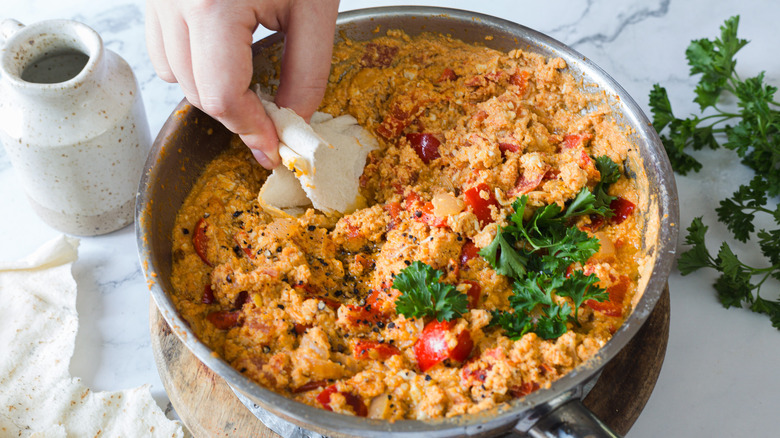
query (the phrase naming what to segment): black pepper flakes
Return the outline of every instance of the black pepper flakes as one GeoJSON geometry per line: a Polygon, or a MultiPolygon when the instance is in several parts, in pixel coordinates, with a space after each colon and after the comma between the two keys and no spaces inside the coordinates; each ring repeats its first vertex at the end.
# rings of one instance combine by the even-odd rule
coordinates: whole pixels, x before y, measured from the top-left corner
{"type": "Polygon", "coordinates": [[[282,251],[282,247],[280,246],[278,247],[277,247],[276,251],[277,253],[281,253],[282,251]]]}
{"type": "Polygon", "coordinates": [[[394,322],[390,322],[387,324],[387,328],[389,329],[393,329],[396,326],[394,322]]]}
{"type": "Polygon", "coordinates": [[[182,233],[185,235],[189,234],[189,230],[186,228],[182,228],[182,233]]]}
{"type": "Polygon", "coordinates": [[[380,328],[384,328],[385,326],[385,324],[381,321],[379,321],[375,324],[380,328]]]}
{"type": "Polygon", "coordinates": [[[432,379],[432,377],[428,374],[425,375],[425,380],[427,381],[431,381],[432,379]]]}
{"type": "Polygon", "coordinates": [[[265,353],[267,354],[271,352],[271,348],[270,347],[266,345],[267,346],[263,346],[262,349],[263,353],[265,353]]]}
{"type": "Polygon", "coordinates": [[[415,210],[414,216],[417,218],[421,218],[422,216],[422,211],[418,210],[416,212],[415,210]]]}
{"type": "Polygon", "coordinates": [[[238,218],[242,213],[243,215],[243,211],[239,210],[237,210],[232,214],[233,218],[238,218]]]}
{"type": "Polygon", "coordinates": [[[277,307],[278,308],[282,310],[286,309],[284,308],[286,307],[282,304],[278,304],[277,307]]]}
{"type": "Polygon", "coordinates": [[[310,231],[314,231],[316,230],[316,226],[312,225],[308,225],[307,230],[310,231]]]}
{"type": "Polygon", "coordinates": [[[404,264],[407,266],[410,266],[411,265],[411,261],[407,260],[404,260],[404,264]]]}

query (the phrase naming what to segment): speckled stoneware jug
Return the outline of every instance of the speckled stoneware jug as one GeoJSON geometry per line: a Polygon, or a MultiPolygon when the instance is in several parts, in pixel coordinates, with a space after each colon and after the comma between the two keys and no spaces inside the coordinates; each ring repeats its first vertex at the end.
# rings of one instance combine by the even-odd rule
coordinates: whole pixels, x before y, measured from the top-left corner
{"type": "Polygon", "coordinates": [[[135,194],[151,139],[140,92],[131,68],[118,54],[104,48],[101,37],[92,29],[81,23],[68,20],[51,20],[25,26],[13,20],[3,20],[0,24],[0,138],[20,179],[31,205],[42,220],[56,229],[72,234],[86,236],[103,234],[119,229],[132,222],[135,194]]]}

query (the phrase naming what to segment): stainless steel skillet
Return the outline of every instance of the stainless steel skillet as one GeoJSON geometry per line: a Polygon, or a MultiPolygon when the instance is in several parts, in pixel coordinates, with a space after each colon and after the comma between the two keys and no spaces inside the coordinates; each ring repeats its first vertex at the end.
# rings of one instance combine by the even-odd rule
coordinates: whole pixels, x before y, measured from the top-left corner
{"type": "MultiPolygon", "coordinates": [[[[279,417],[305,428],[330,436],[383,437],[387,436],[414,437],[500,436],[510,433],[549,437],[616,436],[580,404],[584,386],[598,376],[599,371],[634,336],[650,314],[665,286],[673,262],[677,237],[678,203],[673,174],[659,138],[637,104],[612,78],[582,55],[549,37],[520,25],[497,18],[460,10],[420,7],[393,7],[349,11],[339,15],[337,39],[367,40],[375,36],[374,30],[401,29],[411,35],[427,32],[448,34],[465,41],[478,43],[504,51],[518,48],[565,60],[571,73],[581,78],[588,91],[604,93],[616,117],[635,145],[627,165],[627,174],[635,178],[641,194],[640,210],[644,216],[643,231],[646,259],[641,284],[643,288],[632,313],[607,344],[594,357],[551,385],[501,408],[478,414],[432,421],[397,421],[393,423],[337,414],[302,404],[263,388],[244,377],[200,342],[176,310],[169,295],[172,259],[171,238],[176,213],[204,166],[227,146],[231,135],[218,123],[183,100],[163,127],[150,152],[139,188],[136,205],[136,231],[139,256],[154,298],[164,318],[187,347],[205,364],[250,400],[279,417]]],[[[281,52],[283,36],[276,34],[256,43],[253,48],[256,79],[260,81],[275,74],[271,56],[281,52]]]]}

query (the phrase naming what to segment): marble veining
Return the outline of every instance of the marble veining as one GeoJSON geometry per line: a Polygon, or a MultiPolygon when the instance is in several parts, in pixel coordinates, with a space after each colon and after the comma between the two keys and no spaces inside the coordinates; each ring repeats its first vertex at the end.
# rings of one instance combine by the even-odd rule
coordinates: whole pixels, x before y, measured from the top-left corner
{"type": "MultiPolygon", "coordinates": [[[[720,24],[730,15],[741,14],[740,36],[752,41],[738,56],[738,70],[744,78],[765,70],[768,82],[780,87],[780,57],[776,56],[777,44],[776,21],[780,13],[780,2],[769,0],[555,0],[547,2],[450,0],[444,1],[341,0],[340,10],[400,4],[432,5],[472,10],[517,22],[561,40],[598,64],[624,87],[648,114],[647,95],[654,82],[667,87],[675,113],[682,116],[698,110],[692,100],[696,79],[689,77],[684,51],[691,39],[718,36],[720,24]]],[[[780,357],[780,334],[765,317],[743,310],[725,310],[718,303],[710,286],[716,277],[709,272],[683,277],[676,271],[671,275],[671,332],[666,358],[656,389],[628,438],[668,436],[702,437],[719,436],[777,436],[774,419],[780,402],[780,379],[772,377],[780,357]]],[[[129,226],[108,235],[83,239],[73,271],[79,288],[77,307],[81,321],[70,371],[96,390],[113,390],[151,383],[154,397],[173,416],[152,356],[148,328],[149,294],[137,258],[133,226],[129,226]]],[[[146,54],[143,24],[144,0],[31,0],[3,2],[0,18],[14,18],[27,24],[46,19],[65,18],[80,20],[100,33],[106,47],[120,54],[132,67],[141,89],[153,137],[183,96],[177,85],[168,84],[157,78],[146,54]]],[[[676,178],[681,202],[681,228],[687,227],[695,216],[702,216],[710,228],[709,248],[716,248],[728,233],[715,219],[714,207],[751,176],[730,151],[700,151],[695,155],[704,163],[704,172],[676,178]]],[[[38,219],[27,202],[4,148],[0,150],[0,259],[11,260],[25,255],[58,234],[38,219]]],[[[735,245],[740,257],[758,259],[750,245],[735,245]]],[[[268,35],[269,31],[258,29],[256,39],[268,35]]]]}

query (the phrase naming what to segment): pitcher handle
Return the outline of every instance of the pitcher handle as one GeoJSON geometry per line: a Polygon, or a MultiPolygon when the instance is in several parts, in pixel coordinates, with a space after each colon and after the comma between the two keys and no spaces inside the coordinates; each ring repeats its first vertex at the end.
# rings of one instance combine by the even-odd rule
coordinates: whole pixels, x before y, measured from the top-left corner
{"type": "Polygon", "coordinates": [[[3,19],[0,23],[0,45],[4,44],[6,40],[19,30],[25,26],[22,23],[16,20],[12,19],[3,19]]]}

